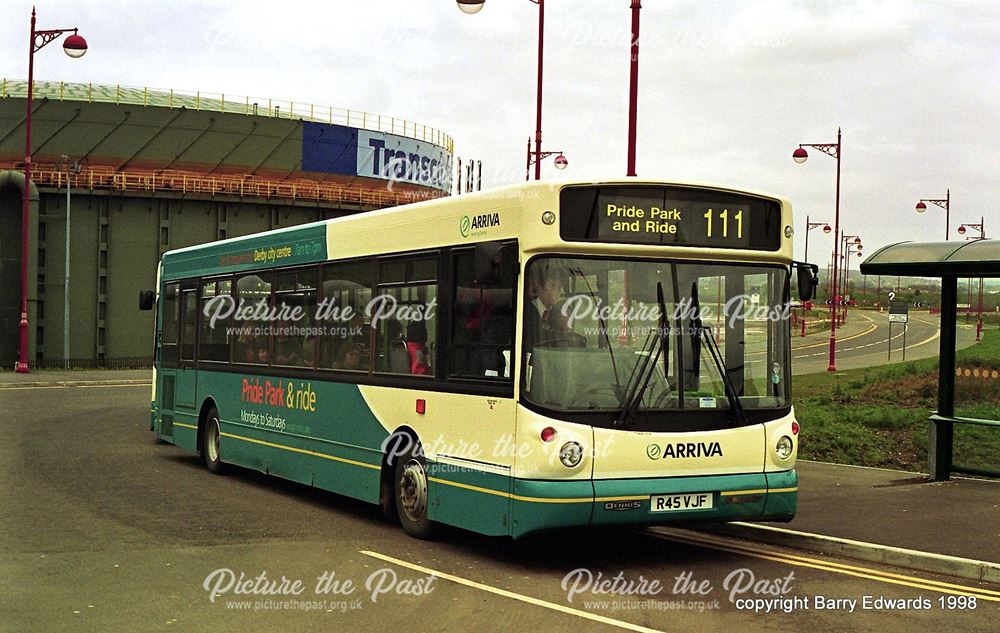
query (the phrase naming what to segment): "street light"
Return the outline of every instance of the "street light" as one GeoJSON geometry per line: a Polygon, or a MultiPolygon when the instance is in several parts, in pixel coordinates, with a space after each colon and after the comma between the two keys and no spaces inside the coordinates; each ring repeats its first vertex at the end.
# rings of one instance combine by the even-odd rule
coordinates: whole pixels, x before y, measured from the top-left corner
{"type": "MultiPolygon", "coordinates": [[[[536,128],[534,140],[534,151],[531,150],[531,141],[529,137],[526,164],[526,180],[530,178],[531,166],[535,165],[534,174],[535,180],[540,180],[541,172],[541,161],[548,156],[557,153],[562,157],[562,152],[542,152],[542,113],[543,79],[544,22],[544,6],[545,0],[529,0],[538,5],[538,47],[537,70],[536,119],[536,128]]],[[[485,4],[485,0],[456,0],[459,8],[465,14],[474,14],[479,12],[485,4]]],[[[563,155],[562,165],[560,169],[564,168],[568,163],[563,155]]]]}
{"type": "MultiPolygon", "coordinates": [[[[630,0],[631,18],[630,71],[629,114],[627,145],[627,176],[636,176],[636,155],[639,35],[641,1],[637,0],[630,0]]],[[[534,156],[532,158],[531,139],[528,146],[527,170],[529,174],[531,165],[535,166],[535,180],[540,180],[541,160],[550,155],[559,154],[555,161],[556,169],[563,169],[569,164],[562,152],[542,152],[542,127],[543,46],[544,38],[544,0],[528,0],[538,5],[539,9],[538,61],[537,70],[536,127],[534,143],[534,156]]],[[[479,12],[485,4],[486,0],[456,0],[459,9],[466,14],[474,14],[479,12]]]]}
{"type": "MultiPolygon", "coordinates": [[[[981,221],[977,224],[963,224],[959,226],[958,231],[960,235],[964,235],[968,229],[979,230],[979,236],[968,237],[967,240],[986,240],[984,216],[981,216],[981,221]]],[[[979,285],[978,316],[976,342],[981,341],[983,326],[983,303],[984,281],[980,276],[979,285]]]]}
{"type": "MultiPolygon", "coordinates": [[[[840,187],[841,173],[841,131],[838,127],[837,142],[833,144],[801,144],[792,153],[793,160],[799,164],[805,163],[808,158],[806,147],[814,148],[836,159],[837,163],[836,182],[836,194],[834,232],[835,236],[840,236],[839,217],[840,187]]],[[[831,330],[829,350],[829,362],[828,371],[836,371],[835,361],[836,349],[836,302],[831,300],[831,330]]],[[[834,267],[832,285],[835,293],[837,286],[837,273],[836,266],[838,254],[839,240],[835,238],[834,245],[834,267]]]]}
{"type": "Polygon", "coordinates": [[[946,199],[921,199],[915,206],[916,211],[921,214],[927,211],[927,203],[933,204],[945,210],[946,214],[946,241],[949,240],[950,220],[950,188],[946,192],[946,199]]]}
{"type": "MultiPolygon", "coordinates": [[[[825,234],[829,234],[832,230],[829,224],[824,222],[813,223],[809,221],[809,217],[807,214],[806,221],[805,244],[804,262],[808,262],[808,256],[809,234],[814,228],[822,227],[822,229],[825,234]]],[[[806,337],[805,308],[805,302],[803,302],[801,320],[801,337],[806,337]]]]}
{"type": "Polygon", "coordinates": [[[561,150],[553,151],[543,151],[536,155],[531,149],[531,138],[528,139],[526,158],[526,180],[530,180],[530,169],[533,164],[537,164],[540,159],[544,159],[555,154],[557,156],[553,161],[555,168],[561,171],[565,169],[568,165],[568,160],[561,150]]]}
{"type": "Polygon", "coordinates": [[[457,0],[458,7],[466,14],[474,14],[479,12],[483,7],[485,0],[457,0]]]}
{"type": "Polygon", "coordinates": [[[847,316],[849,305],[847,299],[849,292],[850,258],[852,254],[860,255],[862,248],[860,235],[845,235],[842,236],[841,247],[844,253],[842,260],[844,263],[844,270],[842,280],[842,296],[844,303],[840,316],[839,324],[842,325],[846,324],[847,316]],[[852,249],[856,249],[856,253],[852,249]]]}
{"type": "Polygon", "coordinates": [[[19,373],[28,373],[29,369],[27,356],[28,340],[28,313],[27,306],[28,284],[28,245],[30,210],[31,156],[31,122],[33,106],[33,64],[34,54],[63,34],[73,32],[63,43],[64,52],[71,58],[80,58],[87,52],[87,44],[84,38],[78,34],[78,28],[43,30],[36,30],[36,13],[33,7],[30,24],[29,55],[27,89],[27,103],[26,118],[24,176],[22,215],[22,283],[21,312],[19,324],[19,356],[14,370],[19,373]]]}

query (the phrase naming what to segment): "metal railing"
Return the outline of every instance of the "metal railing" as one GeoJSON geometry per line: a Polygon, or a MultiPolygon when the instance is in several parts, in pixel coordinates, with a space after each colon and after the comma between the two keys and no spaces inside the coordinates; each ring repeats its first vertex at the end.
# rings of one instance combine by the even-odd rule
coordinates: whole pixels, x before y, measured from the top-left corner
{"type": "MultiPolygon", "coordinates": [[[[77,189],[155,192],[281,199],[323,202],[333,205],[351,204],[378,207],[388,207],[445,196],[448,192],[406,190],[374,189],[301,179],[287,180],[269,180],[246,174],[222,175],[213,176],[181,170],[137,170],[115,171],[113,167],[91,166],[74,175],[51,166],[35,165],[32,171],[32,181],[38,186],[65,187],[68,177],[71,188],[77,189]]],[[[23,170],[22,163],[0,162],[0,169],[23,170]]]]}
{"type": "MultiPolygon", "coordinates": [[[[61,101],[78,101],[138,105],[149,107],[185,108],[189,110],[218,112],[320,122],[394,134],[430,143],[454,152],[453,138],[438,129],[404,119],[368,112],[293,101],[198,91],[68,82],[35,81],[33,97],[38,99],[45,98],[61,101]]],[[[0,82],[0,97],[27,97],[27,81],[3,78],[0,82]]]]}
{"type": "MultiPolygon", "coordinates": [[[[132,356],[126,357],[81,358],[69,359],[69,369],[152,369],[153,360],[152,356],[132,356]]],[[[64,369],[65,361],[61,358],[49,358],[29,362],[29,366],[32,370],[47,369],[64,369]]]]}

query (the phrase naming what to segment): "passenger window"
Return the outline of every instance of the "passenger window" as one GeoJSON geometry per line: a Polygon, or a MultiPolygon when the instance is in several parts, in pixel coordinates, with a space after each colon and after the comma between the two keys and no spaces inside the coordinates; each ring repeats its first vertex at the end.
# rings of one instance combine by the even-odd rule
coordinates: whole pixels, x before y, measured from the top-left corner
{"type": "Polygon", "coordinates": [[[311,367],[315,366],[316,342],[315,316],[317,303],[316,290],[317,268],[280,274],[273,300],[274,309],[280,314],[287,314],[288,318],[273,322],[274,338],[274,355],[272,364],[278,366],[311,367]]]}
{"type": "Polygon", "coordinates": [[[455,253],[453,260],[455,285],[451,320],[452,333],[449,349],[450,362],[449,375],[453,377],[509,381],[511,377],[511,355],[513,336],[513,317],[514,279],[513,270],[497,285],[488,287],[474,284],[474,257],[472,251],[455,253]]]}
{"type": "Polygon", "coordinates": [[[429,376],[434,375],[436,340],[437,281],[437,257],[432,255],[410,258],[379,261],[379,283],[376,296],[372,303],[373,326],[376,332],[376,370],[390,373],[429,376]]]}
{"type": "Polygon", "coordinates": [[[232,305],[232,282],[228,280],[203,282],[201,286],[201,322],[199,338],[199,360],[222,362],[229,362],[231,317],[213,319],[214,314],[220,315],[230,313],[232,305]]]}
{"type": "MultiPolygon", "coordinates": [[[[248,319],[236,319],[234,326],[236,328],[233,357],[233,362],[267,365],[270,357],[270,325],[266,320],[248,319]]],[[[256,273],[242,276],[236,281],[236,299],[241,311],[246,311],[251,314],[265,312],[270,309],[272,278],[269,273],[256,273]]]]}
{"type": "Polygon", "coordinates": [[[317,313],[321,330],[320,367],[352,371],[368,371],[370,363],[371,327],[370,320],[366,313],[366,308],[372,296],[372,280],[373,266],[370,260],[325,265],[322,270],[321,298],[317,313]]]}
{"type": "Polygon", "coordinates": [[[193,361],[195,352],[198,302],[196,286],[188,288],[182,288],[181,293],[180,360],[193,361]]]}
{"type": "Polygon", "coordinates": [[[163,312],[162,317],[161,362],[172,365],[178,361],[178,340],[180,315],[179,306],[179,287],[177,283],[165,285],[161,300],[163,312]]]}

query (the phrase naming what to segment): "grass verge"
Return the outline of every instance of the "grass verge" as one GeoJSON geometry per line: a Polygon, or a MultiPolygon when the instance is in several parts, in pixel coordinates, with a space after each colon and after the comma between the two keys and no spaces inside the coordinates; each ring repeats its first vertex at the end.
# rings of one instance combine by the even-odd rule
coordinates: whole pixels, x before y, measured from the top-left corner
{"type": "MultiPolygon", "coordinates": [[[[796,376],[793,385],[797,416],[802,426],[798,456],[803,458],[839,463],[917,471],[927,471],[928,415],[937,408],[938,358],[930,359],[837,372],[796,376]]],[[[957,352],[957,367],[963,371],[956,379],[956,414],[960,416],[1000,420],[1000,330],[988,330],[982,342],[957,352]]],[[[1000,470],[1000,428],[956,424],[954,443],[954,462],[963,466],[1000,470]]]]}

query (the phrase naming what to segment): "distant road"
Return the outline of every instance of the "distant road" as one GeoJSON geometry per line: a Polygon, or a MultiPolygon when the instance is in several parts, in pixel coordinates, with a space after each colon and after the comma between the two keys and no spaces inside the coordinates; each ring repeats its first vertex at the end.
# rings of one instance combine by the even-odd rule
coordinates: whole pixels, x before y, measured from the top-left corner
{"type": "MultiPolygon", "coordinates": [[[[903,361],[903,349],[904,329],[900,324],[893,324],[891,338],[892,352],[891,361],[889,357],[890,331],[887,314],[870,311],[855,310],[848,313],[848,325],[842,330],[838,330],[836,357],[836,366],[838,370],[873,366],[903,361]]],[[[923,312],[910,313],[910,319],[905,332],[905,361],[938,356],[940,340],[940,318],[923,312]]],[[[812,334],[804,338],[792,337],[793,374],[804,374],[826,371],[829,364],[829,331],[812,334]]],[[[958,333],[958,347],[962,348],[975,343],[975,327],[966,327],[960,317],[958,333]]]]}

